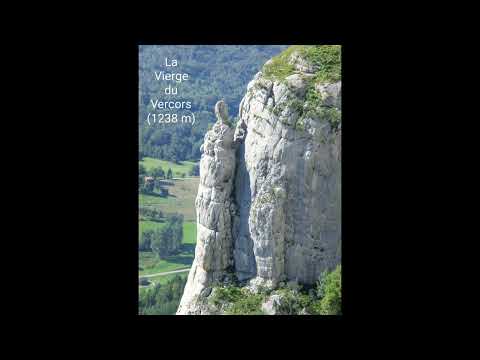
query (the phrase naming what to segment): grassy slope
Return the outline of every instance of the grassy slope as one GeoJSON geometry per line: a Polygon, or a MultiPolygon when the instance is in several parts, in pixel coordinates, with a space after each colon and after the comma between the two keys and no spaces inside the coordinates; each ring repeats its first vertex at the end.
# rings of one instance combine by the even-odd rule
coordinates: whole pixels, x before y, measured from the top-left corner
{"type": "Polygon", "coordinates": [[[269,79],[274,79],[282,81],[288,76],[294,73],[295,67],[289,63],[290,57],[294,52],[298,52],[308,62],[317,66],[314,82],[334,82],[341,79],[341,45],[295,45],[288,48],[277,56],[273,57],[271,62],[262,69],[265,77],[269,79]]]}
{"type": "Polygon", "coordinates": [[[295,124],[295,129],[301,131],[305,130],[304,118],[310,118],[321,119],[330,123],[334,131],[338,128],[341,121],[341,112],[337,109],[328,106],[324,106],[323,98],[316,88],[316,84],[335,82],[341,80],[341,45],[294,45],[272,59],[269,63],[265,64],[262,70],[264,75],[268,79],[283,82],[288,76],[298,72],[295,67],[291,62],[293,53],[296,53],[309,64],[314,65],[315,73],[313,77],[304,80],[307,82],[305,96],[303,99],[292,99],[287,103],[282,106],[274,108],[273,112],[278,114],[283,110],[283,106],[287,105],[296,110],[301,115],[295,124]]]}

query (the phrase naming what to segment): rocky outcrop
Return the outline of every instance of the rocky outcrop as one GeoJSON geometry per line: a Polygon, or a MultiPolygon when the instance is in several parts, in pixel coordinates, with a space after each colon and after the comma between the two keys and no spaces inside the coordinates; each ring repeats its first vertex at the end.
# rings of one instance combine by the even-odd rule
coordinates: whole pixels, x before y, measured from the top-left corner
{"type": "Polygon", "coordinates": [[[261,309],[265,315],[275,315],[279,314],[278,309],[281,303],[281,296],[277,294],[275,294],[271,296],[263,303],[262,304],[261,309]]]}
{"type": "Polygon", "coordinates": [[[234,206],[231,197],[233,185],[235,166],[235,151],[233,144],[234,130],[227,125],[223,123],[223,119],[219,113],[217,121],[210,131],[208,131],[201,149],[202,153],[200,164],[200,182],[195,204],[197,215],[197,242],[194,260],[179,308],[177,313],[201,313],[200,309],[195,305],[200,294],[204,295],[209,285],[215,282],[224,281],[226,272],[233,267],[232,256],[233,243],[232,238],[232,217],[231,212],[234,206]]]}
{"type": "MultiPolygon", "coordinates": [[[[293,73],[281,79],[269,78],[260,71],[248,85],[246,94],[239,106],[239,120],[234,130],[225,121],[224,103],[216,107],[218,121],[206,135],[200,165],[200,183],[196,201],[197,217],[197,242],[195,258],[177,314],[208,314],[208,307],[201,305],[206,303],[211,287],[222,282],[236,281],[253,289],[259,286],[274,288],[281,282],[292,280],[307,284],[314,284],[322,271],[333,268],[341,261],[341,82],[316,81],[316,66],[294,51],[288,59],[293,68],[293,73]]],[[[267,303],[264,310],[273,314],[272,304],[267,303]]]]}

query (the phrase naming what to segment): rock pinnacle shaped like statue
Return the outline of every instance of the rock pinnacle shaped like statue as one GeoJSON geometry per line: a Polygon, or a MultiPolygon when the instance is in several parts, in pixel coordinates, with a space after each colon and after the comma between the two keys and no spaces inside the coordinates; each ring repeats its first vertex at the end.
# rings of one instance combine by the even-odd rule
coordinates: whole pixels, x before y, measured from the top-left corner
{"type": "Polygon", "coordinates": [[[217,118],[217,122],[218,121],[222,124],[227,123],[228,121],[228,110],[227,105],[223,99],[219,101],[218,101],[215,106],[215,114],[217,118]]]}

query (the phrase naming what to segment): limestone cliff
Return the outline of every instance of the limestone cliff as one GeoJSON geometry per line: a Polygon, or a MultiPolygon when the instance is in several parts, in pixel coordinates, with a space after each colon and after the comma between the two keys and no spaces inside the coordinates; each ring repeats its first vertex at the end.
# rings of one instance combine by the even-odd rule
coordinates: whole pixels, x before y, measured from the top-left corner
{"type": "Polygon", "coordinates": [[[294,280],[300,283],[313,284],[324,269],[333,269],[341,260],[341,87],[339,58],[332,58],[330,50],[319,46],[304,47],[296,45],[268,62],[248,85],[246,94],[239,105],[239,119],[234,129],[228,118],[228,111],[223,103],[216,105],[217,121],[205,137],[200,164],[200,183],[196,200],[197,222],[197,242],[194,260],[177,314],[208,314],[213,312],[206,302],[213,286],[230,281],[254,289],[259,286],[275,288],[279,282],[294,280]]]}

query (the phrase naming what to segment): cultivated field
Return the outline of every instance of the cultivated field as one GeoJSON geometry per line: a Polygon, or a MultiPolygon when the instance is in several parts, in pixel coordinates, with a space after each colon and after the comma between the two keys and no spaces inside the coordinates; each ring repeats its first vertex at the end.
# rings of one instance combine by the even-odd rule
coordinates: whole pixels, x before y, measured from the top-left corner
{"type": "Polygon", "coordinates": [[[198,188],[199,181],[199,177],[193,177],[189,178],[169,180],[165,182],[164,186],[168,189],[169,193],[168,197],[162,197],[156,194],[154,195],[139,194],[139,206],[147,206],[156,208],[167,214],[176,212],[184,215],[184,220],[189,221],[196,221],[195,204],[195,200],[198,188]]]}
{"type": "MultiPolygon", "coordinates": [[[[158,194],[144,195],[146,194],[139,194],[139,206],[144,207],[151,207],[160,210],[166,215],[174,213],[179,213],[184,216],[182,248],[180,253],[160,260],[157,255],[152,252],[139,252],[139,276],[166,272],[190,267],[193,261],[196,241],[196,223],[195,202],[199,181],[199,177],[194,177],[188,176],[191,167],[196,163],[185,161],[180,164],[176,164],[171,162],[146,157],[140,163],[148,170],[160,166],[166,171],[171,168],[175,176],[180,176],[181,172],[187,174],[187,178],[175,178],[171,180],[165,180],[162,186],[167,188],[169,193],[168,197],[162,197],[158,194]]],[[[163,222],[139,220],[139,237],[144,230],[157,229],[163,227],[165,223],[163,222]]],[[[174,274],[169,275],[159,276],[148,279],[155,283],[168,281],[174,274]]],[[[183,276],[187,276],[188,272],[176,274],[183,276]]]]}

